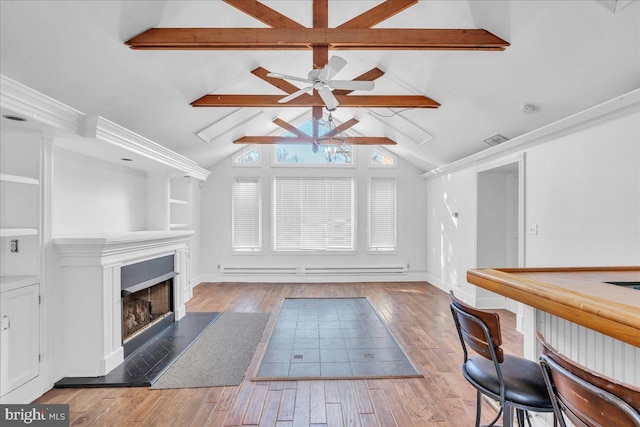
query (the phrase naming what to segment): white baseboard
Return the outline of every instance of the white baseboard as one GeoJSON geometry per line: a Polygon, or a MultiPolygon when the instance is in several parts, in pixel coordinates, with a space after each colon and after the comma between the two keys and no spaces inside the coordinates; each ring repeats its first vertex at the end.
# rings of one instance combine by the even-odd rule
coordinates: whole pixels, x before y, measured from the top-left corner
{"type": "Polygon", "coordinates": [[[405,273],[372,274],[368,275],[364,274],[277,274],[270,273],[258,274],[228,274],[212,273],[199,275],[193,283],[199,284],[205,282],[223,283],[236,282],[259,283],[257,282],[274,283],[335,283],[358,282],[406,282],[427,281],[426,272],[413,270],[405,273]]]}
{"type": "Polygon", "coordinates": [[[475,305],[475,297],[460,287],[455,285],[453,285],[441,280],[441,279],[426,272],[426,280],[434,286],[438,288],[447,293],[453,290],[456,297],[469,304],[475,305]]]}
{"type": "Polygon", "coordinates": [[[476,302],[475,307],[482,309],[490,310],[495,309],[506,309],[505,305],[505,301],[504,297],[497,297],[495,298],[476,298],[476,302]]]}
{"type": "Polygon", "coordinates": [[[32,402],[43,394],[43,389],[40,376],[36,376],[36,377],[23,384],[0,398],[0,404],[27,404],[32,402]]]}

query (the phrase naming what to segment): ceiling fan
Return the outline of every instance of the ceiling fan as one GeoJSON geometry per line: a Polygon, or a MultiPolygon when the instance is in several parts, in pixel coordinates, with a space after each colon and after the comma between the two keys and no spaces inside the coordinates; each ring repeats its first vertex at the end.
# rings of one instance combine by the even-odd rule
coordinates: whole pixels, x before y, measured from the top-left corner
{"type": "Polygon", "coordinates": [[[374,87],[374,81],[344,80],[331,80],[347,63],[344,59],[338,56],[332,56],[324,68],[318,69],[314,69],[309,72],[307,78],[304,78],[277,73],[268,73],[267,75],[271,77],[308,83],[309,85],[277,101],[280,103],[285,103],[306,93],[310,93],[315,89],[325,104],[328,110],[333,111],[339,104],[336,98],[332,93],[332,89],[349,90],[372,90],[374,87]]]}

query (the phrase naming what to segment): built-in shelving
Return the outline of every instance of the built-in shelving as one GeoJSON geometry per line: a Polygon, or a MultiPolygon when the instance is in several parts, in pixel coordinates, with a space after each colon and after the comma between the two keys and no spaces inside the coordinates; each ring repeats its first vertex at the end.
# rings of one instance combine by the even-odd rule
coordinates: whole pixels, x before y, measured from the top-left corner
{"type": "Polygon", "coordinates": [[[188,228],[189,224],[191,191],[191,178],[182,177],[171,177],[169,184],[169,229],[181,229],[188,228]]]}
{"type": "Polygon", "coordinates": [[[184,223],[172,223],[171,225],[170,223],[170,228],[173,229],[180,228],[184,228],[188,227],[188,224],[184,223]]]}
{"type": "Polygon", "coordinates": [[[11,327],[2,329],[2,342],[10,344],[0,356],[0,370],[4,377],[0,384],[0,403],[16,403],[24,399],[24,394],[37,393],[39,370],[39,344],[41,271],[43,246],[42,187],[42,169],[43,153],[42,136],[36,132],[8,132],[4,127],[0,133],[0,268],[0,318],[9,320],[11,327]]]}
{"type": "Polygon", "coordinates": [[[5,182],[19,183],[23,184],[32,185],[39,185],[39,180],[34,178],[16,175],[0,173],[0,181],[5,182]]]}
{"type": "Polygon", "coordinates": [[[0,237],[14,237],[27,236],[38,235],[39,230],[36,228],[25,227],[27,228],[0,228],[0,237]]]}

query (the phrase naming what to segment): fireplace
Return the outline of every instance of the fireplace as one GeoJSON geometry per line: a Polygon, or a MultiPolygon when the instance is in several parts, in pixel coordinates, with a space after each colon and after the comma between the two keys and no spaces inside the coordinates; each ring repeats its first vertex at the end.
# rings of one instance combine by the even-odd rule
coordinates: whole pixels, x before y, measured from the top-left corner
{"type": "Polygon", "coordinates": [[[122,332],[123,344],[125,344],[141,332],[155,323],[172,314],[171,299],[171,279],[142,290],[122,297],[122,332]]]}
{"type": "Polygon", "coordinates": [[[121,268],[122,340],[125,358],[146,343],[172,322],[175,321],[173,305],[173,279],[177,274],[174,270],[174,254],[124,266],[121,268]]]}
{"type": "Polygon", "coordinates": [[[185,316],[185,302],[190,298],[188,242],[194,231],[184,230],[160,230],[55,237],[54,242],[62,274],[56,276],[56,288],[62,291],[56,294],[62,308],[64,329],[61,333],[60,356],[64,363],[61,374],[65,377],[95,377],[105,375],[123,362],[125,357],[135,351],[135,346],[147,342],[157,336],[158,328],[164,328],[185,316]],[[144,325],[145,321],[130,327],[131,335],[123,338],[123,299],[126,306],[132,302],[126,297],[163,283],[169,288],[169,315],[157,313],[166,311],[166,303],[161,303],[154,297],[142,294],[133,298],[148,302],[135,302],[133,312],[147,308],[149,320],[161,319],[144,325]]]}

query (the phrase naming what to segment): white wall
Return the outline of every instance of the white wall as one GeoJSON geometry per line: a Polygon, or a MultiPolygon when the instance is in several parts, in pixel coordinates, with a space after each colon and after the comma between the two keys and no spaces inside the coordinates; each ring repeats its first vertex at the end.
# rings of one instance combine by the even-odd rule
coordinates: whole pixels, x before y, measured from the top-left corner
{"type": "MultiPolygon", "coordinates": [[[[640,113],[637,108],[613,115],[606,119],[601,118],[521,151],[525,153],[525,226],[538,224],[538,235],[525,235],[525,267],[547,266],[640,265],[640,113]]],[[[451,173],[432,177],[427,180],[428,214],[427,218],[428,274],[430,281],[445,290],[454,289],[473,303],[475,297],[475,287],[466,283],[466,270],[475,268],[476,206],[477,170],[485,163],[497,161],[491,158],[451,173]],[[459,211],[459,218],[452,218],[450,211],[459,211]]]]}
{"type": "Polygon", "coordinates": [[[69,234],[100,233],[145,230],[147,214],[147,178],[145,173],[66,150],[57,148],[53,154],[52,236],[69,234]]]}
{"type": "MultiPolygon", "coordinates": [[[[270,167],[271,146],[264,146],[262,152],[263,158],[261,167],[232,167],[230,157],[215,165],[201,192],[201,247],[200,270],[203,280],[226,280],[218,275],[218,266],[232,267],[351,267],[402,266],[409,264],[411,274],[402,277],[408,280],[422,274],[426,268],[426,225],[424,219],[426,209],[425,182],[416,168],[398,158],[397,168],[369,168],[367,164],[368,147],[356,147],[356,168],[270,167]],[[356,176],[356,253],[334,255],[330,254],[278,254],[273,252],[271,235],[272,229],[271,181],[274,176],[356,176]],[[231,254],[231,189],[234,176],[260,176],[262,185],[263,239],[263,253],[258,255],[231,254]],[[368,185],[370,176],[396,176],[398,192],[398,251],[393,254],[367,254],[367,217],[368,185]]],[[[338,278],[322,276],[318,279],[329,282],[338,278]]],[[[366,280],[366,277],[349,277],[349,280],[366,280]]],[[[254,280],[269,281],[268,277],[260,276],[254,280]]],[[[296,277],[301,281],[314,279],[296,277]]],[[[372,280],[382,280],[379,276],[372,280]]]]}
{"type": "Polygon", "coordinates": [[[427,226],[427,266],[428,280],[433,284],[446,290],[454,289],[457,295],[471,300],[475,299],[476,290],[475,286],[469,285],[466,280],[466,270],[475,264],[476,228],[476,170],[470,168],[454,174],[443,175],[427,181],[427,204],[428,208],[426,220],[427,226]],[[458,213],[458,218],[454,217],[453,213],[458,213]]]}
{"type": "Polygon", "coordinates": [[[526,266],[619,265],[640,265],[640,113],[636,112],[571,134],[554,141],[533,148],[527,153],[526,216],[528,224],[538,224],[538,234],[526,236],[526,266]]]}

